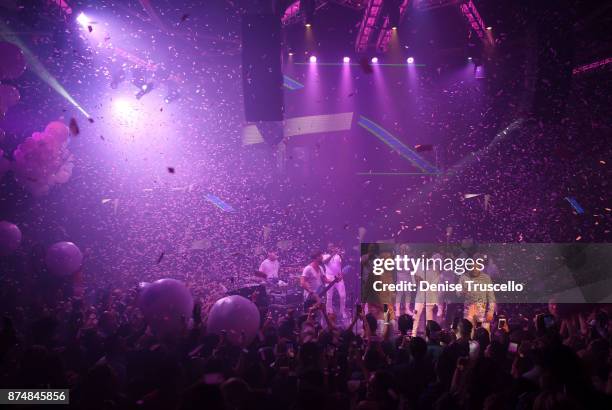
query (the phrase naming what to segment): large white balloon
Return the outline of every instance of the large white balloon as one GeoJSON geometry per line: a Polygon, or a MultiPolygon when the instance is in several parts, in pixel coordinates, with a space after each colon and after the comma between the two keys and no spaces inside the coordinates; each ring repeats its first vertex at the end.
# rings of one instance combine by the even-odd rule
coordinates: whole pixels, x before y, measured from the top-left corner
{"type": "Polygon", "coordinates": [[[6,221],[0,221],[0,256],[7,256],[13,252],[19,247],[22,237],[21,231],[16,225],[6,221]]]}
{"type": "Polygon", "coordinates": [[[164,336],[179,333],[183,326],[191,317],[193,309],[193,299],[191,294],[183,282],[173,279],[166,278],[150,283],[140,285],[139,306],[152,330],[159,336],[164,336]]]}
{"type": "Polygon", "coordinates": [[[209,313],[207,323],[207,332],[218,334],[225,330],[229,342],[235,345],[239,344],[241,332],[244,332],[246,344],[250,344],[257,334],[260,324],[260,313],[256,305],[248,299],[238,295],[233,295],[222,298],[215,302],[209,313]]]}
{"type": "Polygon", "coordinates": [[[47,250],[45,262],[48,269],[52,274],[60,276],[68,276],[73,274],[79,270],[82,264],[83,256],[79,248],[73,243],[64,241],[55,243],[47,250]]]}

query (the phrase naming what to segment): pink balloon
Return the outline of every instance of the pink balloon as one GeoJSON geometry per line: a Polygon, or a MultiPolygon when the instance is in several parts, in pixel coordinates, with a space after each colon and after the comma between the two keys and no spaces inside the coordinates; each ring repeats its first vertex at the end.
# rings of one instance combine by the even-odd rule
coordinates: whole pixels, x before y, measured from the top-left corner
{"type": "Polygon", "coordinates": [[[53,244],[47,251],[45,262],[48,269],[52,274],[59,276],[68,276],[73,274],[79,270],[82,264],[83,256],[79,248],[73,243],[64,241],[53,244]]]}
{"type": "Polygon", "coordinates": [[[260,324],[260,312],[256,305],[248,299],[238,295],[232,295],[220,299],[213,305],[209,313],[207,324],[207,332],[218,334],[225,330],[229,342],[235,345],[239,345],[240,335],[244,332],[246,344],[250,344],[257,334],[260,324]]]}
{"type": "Polygon", "coordinates": [[[69,128],[63,123],[59,121],[51,121],[46,127],[44,132],[52,136],[54,140],[57,140],[64,143],[67,139],[69,134],[69,128]]]}
{"type": "Polygon", "coordinates": [[[5,42],[0,42],[0,79],[15,79],[22,75],[26,68],[25,59],[22,50],[17,46],[11,43],[5,42]]]}
{"type": "Polygon", "coordinates": [[[22,238],[22,235],[20,230],[16,225],[6,221],[0,221],[0,256],[7,256],[14,252],[19,246],[22,238]]]}
{"type": "Polygon", "coordinates": [[[141,290],[139,298],[139,306],[147,322],[151,327],[154,333],[160,336],[165,336],[175,334],[179,334],[185,324],[191,317],[193,309],[193,299],[191,293],[182,282],[174,279],[166,278],[147,284],[141,285],[141,290]]]}

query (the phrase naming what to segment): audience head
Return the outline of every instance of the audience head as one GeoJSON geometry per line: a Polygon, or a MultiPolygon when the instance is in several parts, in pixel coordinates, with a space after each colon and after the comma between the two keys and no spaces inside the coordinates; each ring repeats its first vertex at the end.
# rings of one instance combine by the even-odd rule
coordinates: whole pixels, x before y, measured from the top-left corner
{"type": "Polygon", "coordinates": [[[412,329],[413,325],[413,319],[410,315],[406,314],[401,314],[403,315],[400,315],[397,322],[398,324],[398,328],[401,334],[405,335],[412,329]]]}

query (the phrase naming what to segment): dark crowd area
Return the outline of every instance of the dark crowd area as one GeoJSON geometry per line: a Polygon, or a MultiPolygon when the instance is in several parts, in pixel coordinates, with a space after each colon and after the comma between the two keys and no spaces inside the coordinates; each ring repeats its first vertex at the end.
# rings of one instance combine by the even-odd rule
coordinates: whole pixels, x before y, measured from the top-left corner
{"type": "Polygon", "coordinates": [[[196,301],[192,317],[185,318],[182,331],[158,337],[147,324],[138,306],[138,287],[107,288],[64,286],[55,287],[53,297],[43,296],[50,291],[32,283],[26,287],[11,286],[6,276],[0,289],[3,317],[0,338],[0,385],[5,388],[70,388],[70,407],[81,409],[408,409],[551,409],[609,409],[612,403],[612,365],[609,305],[502,305],[498,310],[508,316],[506,323],[491,323],[491,332],[467,320],[448,318],[448,323],[427,322],[425,332],[411,338],[412,316],[379,311],[373,306],[361,313],[357,308],[346,323],[336,319],[334,313],[327,315],[321,303],[304,312],[292,309],[277,316],[266,314],[254,342],[231,344],[225,335],[206,332],[209,307],[222,290],[215,291],[212,280],[191,289],[196,301]]]}

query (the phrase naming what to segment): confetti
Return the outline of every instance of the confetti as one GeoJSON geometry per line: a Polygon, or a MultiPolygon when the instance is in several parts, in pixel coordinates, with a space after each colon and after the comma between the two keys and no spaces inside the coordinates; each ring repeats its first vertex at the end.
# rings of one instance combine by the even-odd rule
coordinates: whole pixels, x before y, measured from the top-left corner
{"type": "Polygon", "coordinates": [[[414,146],[415,151],[418,152],[425,152],[432,151],[433,149],[433,145],[429,144],[418,144],[414,146]]]}
{"type": "Polygon", "coordinates": [[[564,198],[570,204],[577,214],[581,215],[584,214],[584,210],[583,208],[574,197],[568,197],[570,196],[564,198]]]}

